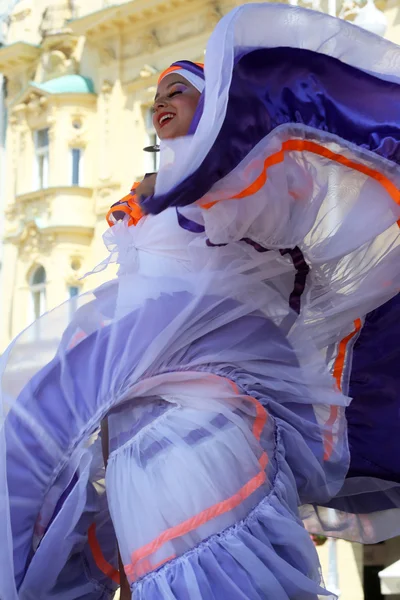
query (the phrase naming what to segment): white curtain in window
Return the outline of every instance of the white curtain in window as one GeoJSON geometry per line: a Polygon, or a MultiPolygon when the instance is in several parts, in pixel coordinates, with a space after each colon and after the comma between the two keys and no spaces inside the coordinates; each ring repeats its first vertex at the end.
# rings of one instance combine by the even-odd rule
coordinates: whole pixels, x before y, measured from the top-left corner
{"type": "Polygon", "coordinates": [[[31,303],[32,310],[31,311],[33,319],[34,320],[38,318],[45,312],[46,308],[46,272],[43,266],[38,266],[35,270],[31,276],[30,281],[31,303]]]}
{"type": "Polygon", "coordinates": [[[83,148],[71,148],[70,153],[70,185],[77,186],[83,186],[83,148]]]}
{"type": "Polygon", "coordinates": [[[49,130],[47,127],[46,129],[42,129],[34,131],[35,159],[34,184],[36,190],[37,189],[48,188],[49,162],[49,130]]]}
{"type": "MultiPolygon", "coordinates": [[[[46,311],[46,272],[43,266],[40,265],[35,269],[30,278],[30,293],[28,317],[29,324],[35,321],[46,311]]],[[[38,336],[40,324],[38,322],[35,327],[35,335],[38,336]]]]}

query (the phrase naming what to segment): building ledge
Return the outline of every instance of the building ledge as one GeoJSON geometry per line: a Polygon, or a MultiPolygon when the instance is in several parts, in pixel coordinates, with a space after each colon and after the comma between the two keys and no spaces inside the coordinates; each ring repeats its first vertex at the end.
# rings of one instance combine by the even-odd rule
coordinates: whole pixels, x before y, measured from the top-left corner
{"type": "Polygon", "coordinates": [[[109,35],[111,31],[130,26],[144,20],[165,14],[172,9],[176,9],[180,6],[186,6],[189,0],[132,0],[121,4],[115,4],[100,10],[69,21],[68,24],[73,34],[87,36],[92,34],[101,35],[109,35]]]}
{"type": "Polygon", "coordinates": [[[7,46],[7,45],[0,48],[0,71],[6,74],[11,72],[14,69],[28,66],[37,60],[41,53],[40,47],[24,42],[20,41],[7,46]]]}
{"type": "MultiPolygon", "coordinates": [[[[38,84],[31,82],[27,85],[19,95],[10,98],[8,105],[9,109],[17,112],[21,110],[25,110],[27,104],[40,98],[42,109],[49,103],[60,103],[75,104],[93,107],[96,105],[97,94],[85,91],[76,91],[77,86],[75,82],[75,90],[66,91],[65,81],[61,90],[61,85],[57,84],[47,86],[46,84],[55,80],[50,80],[45,84],[38,84]]],[[[80,89],[83,89],[83,85],[81,82],[80,89]]]]}
{"type": "Polygon", "coordinates": [[[64,186],[54,186],[18,195],[14,198],[16,203],[26,203],[44,199],[57,195],[64,194],[76,196],[81,196],[90,198],[93,194],[93,188],[89,187],[71,186],[64,186]]]}

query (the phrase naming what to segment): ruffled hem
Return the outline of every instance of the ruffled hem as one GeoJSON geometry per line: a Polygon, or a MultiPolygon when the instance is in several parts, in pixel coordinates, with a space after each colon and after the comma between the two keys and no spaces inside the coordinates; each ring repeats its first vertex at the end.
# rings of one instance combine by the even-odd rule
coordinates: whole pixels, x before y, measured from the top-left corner
{"type": "Polygon", "coordinates": [[[290,472],[282,454],[279,472],[275,479],[273,490],[245,519],[220,533],[212,536],[184,555],[171,561],[131,585],[132,600],[182,600],[189,597],[193,600],[219,600],[224,597],[233,600],[316,600],[321,597],[333,600],[337,597],[324,588],[317,554],[308,534],[290,508],[294,499],[288,496],[293,488],[290,472]]]}

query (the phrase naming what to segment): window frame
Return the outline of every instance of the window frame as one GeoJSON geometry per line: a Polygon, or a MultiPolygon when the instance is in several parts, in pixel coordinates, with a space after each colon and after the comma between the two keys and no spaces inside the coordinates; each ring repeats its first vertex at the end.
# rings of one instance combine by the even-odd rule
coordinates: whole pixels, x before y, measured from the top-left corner
{"type": "Polygon", "coordinates": [[[39,264],[33,270],[30,275],[29,280],[29,323],[34,323],[34,336],[36,340],[39,336],[40,328],[39,318],[45,313],[47,309],[47,274],[43,265],[39,264]],[[40,281],[35,281],[36,275],[42,270],[40,281]]]}
{"type": "Polygon", "coordinates": [[[80,146],[71,146],[69,150],[70,158],[70,168],[69,181],[71,186],[76,187],[82,187],[84,179],[84,148],[80,146]],[[78,162],[76,166],[74,159],[76,155],[78,152],[78,162]],[[75,172],[75,168],[77,169],[75,172]]]}
{"type": "Polygon", "coordinates": [[[49,179],[50,145],[49,136],[50,130],[49,126],[44,128],[36,129],[33,131],[34,137],[35,169],[34,176],[35,180],[34,183],[35,190],[47,189],[49,186],[49,179]],[[40,144],[40,134],[46,131],[46,144],[40,144]]]}

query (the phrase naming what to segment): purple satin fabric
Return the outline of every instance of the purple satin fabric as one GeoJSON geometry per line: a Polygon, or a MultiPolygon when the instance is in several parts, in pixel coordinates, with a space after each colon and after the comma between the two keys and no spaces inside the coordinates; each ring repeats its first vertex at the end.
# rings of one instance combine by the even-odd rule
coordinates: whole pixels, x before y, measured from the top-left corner
{"type": "Polygon", "coordinates": [[[172,64],[171,67],[179,67],[188,71],[196,75],[202,79],[204,80],[205,79],[203,66],[202,67],[195,63],[191,61],[185,60],[180,60],[182,61],[177,61],[172,64]]]}
{"type": "Polygon", "coordinates": [[[373,476],[400,482],[400,453],[399,449],[400,425],[399,343],[400,337],[400,295],[397,295],[387,303],[368,314],[363,328],[354,348],[349,393],[353,400],[346,412],[348,423],[348,432],[351,460],[348,476],[373,476]]]}
{"type": "MultiPolygon", "coordinates": [[[[400,294],[367,315],[364,326],[353,350],[352,365],[348,392],[353,400],[346,410],[350,456],[350,465],[347,478],[371,477],[400,483],[400,456],[399,447],[400,423],[399,348],[400,328],[400,294]]],[[[339,497],[330,501],[329,506],[346,512],[367,514],[399,507],[399,492],[396,488],[388,494],[373,492],[355,495],[351,497],[339,497]]]]}
{"type": "Polygon", "coordinates": [[[177,217],[178,222],[180,227],[184,229],[193,233],[204,233],[206,228],[202,225],[190,219],[189,219],[182,214],[180,213],[178,209],[176,209],[177,217]]]}
{"type": "MultiPolygon", "coordinates": [[[[226,117],[215,143],[199,168],[190,176],[167,194],[149,197],[142,202],[146,212],[158,213],[170,206],[186,206],[201,198],[213,185],[237,166],[259,141],[281,124],[300,123],[322,131],[327,131],[400,165],[400,85],[385,81],[347,65],[334,58],[307,50],[288,48],[275,48],[251,51],[243,55],[234,67],[226,117]]],[[[191,127],[195,130],[202,112],[203,101],[201,101],[191,127]]]]}

